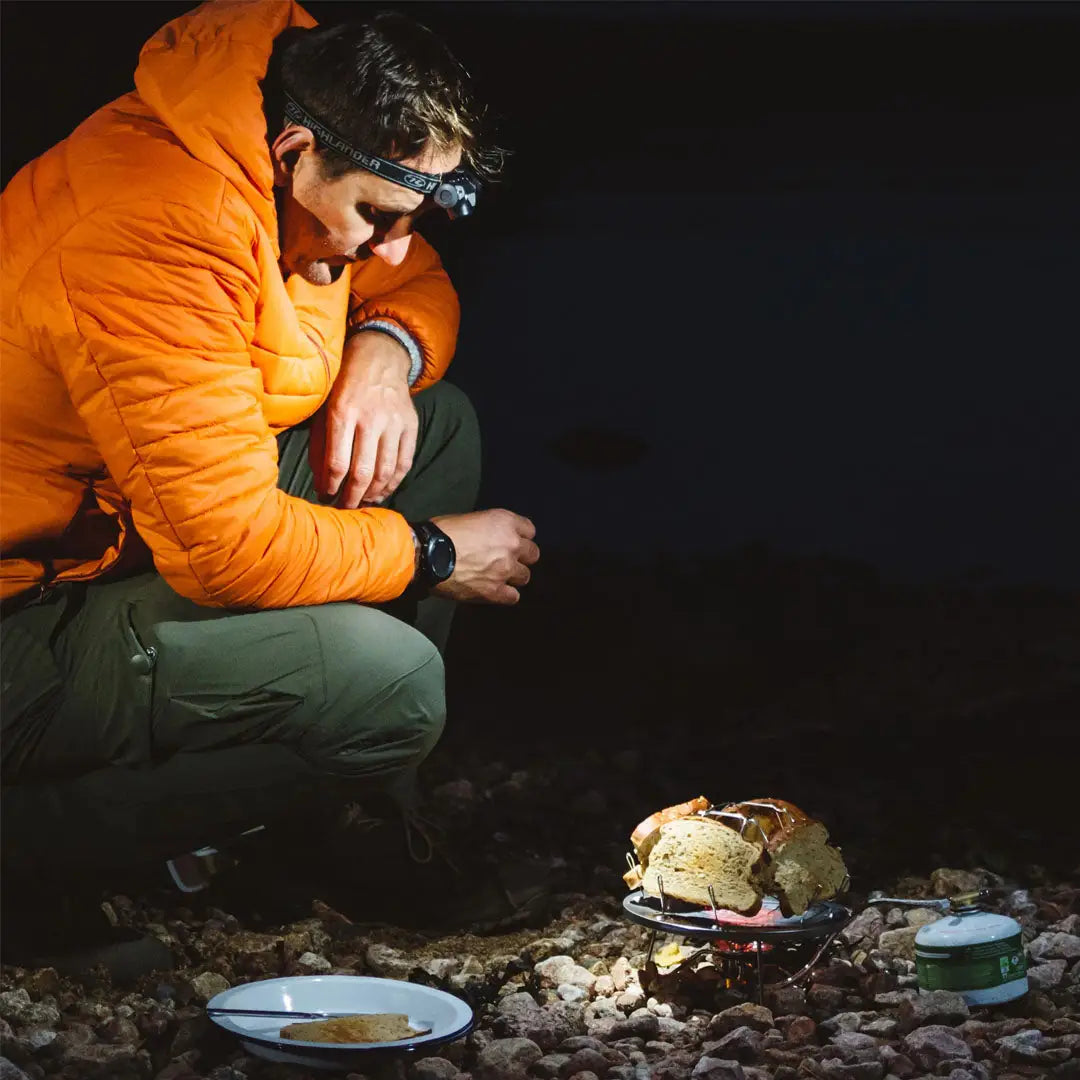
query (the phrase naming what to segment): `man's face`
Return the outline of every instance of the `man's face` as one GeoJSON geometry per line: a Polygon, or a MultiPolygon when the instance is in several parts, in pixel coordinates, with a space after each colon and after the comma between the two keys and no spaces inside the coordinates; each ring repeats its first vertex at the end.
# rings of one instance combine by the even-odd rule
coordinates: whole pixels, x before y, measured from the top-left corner
{"type": "MultiPolygon", "coordinates": [[[[324,176],[317,151],[310,145],[301,150],[291,166],[275,160],[282,197],[279,203],[279,233],[282,270],[317,285],[328,285],[339,279],[346,264],[375,256],[394,266],[406,258],[412,228],[418,218],[434,205],[428,197],[359,168],[329,180],[324,176]]],[[[428,151],[400,162],[403,166],[427,173],[443,174],[457,168],[461,160],[460,148],[448,152],[428,151]]]]}

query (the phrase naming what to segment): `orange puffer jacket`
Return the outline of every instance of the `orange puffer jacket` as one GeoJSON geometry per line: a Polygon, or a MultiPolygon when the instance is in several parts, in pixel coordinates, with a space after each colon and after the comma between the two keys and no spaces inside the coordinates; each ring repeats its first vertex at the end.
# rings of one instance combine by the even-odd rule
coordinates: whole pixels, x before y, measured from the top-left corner
{"type": "Polygon", "coordinates": [[[418,235],[398,268],[373,257],[324,288],[283,276],[261,89],[274,38],[289,26],[314,26],[314,20],[296,2],[215,0],[166,25],[141,51],[134,91],[98,111],[65,140],[18,172],[2,196],[2,359],[0,385],[0,597],[9,598],[55,581],[85,580],[125,567],[144,540],[159,571],[176,591],[204,605],[269,608],[347,600],[381,601],[400,595],[413,574],[412,534],[401,515],[383,509],[342,510],[314,505],[278,491],[276,434],[310,417],[326,398],[339,369],[347,321],[391,320],[418,342],[424,365],[414,391],[440,378],[451,359],[458,327],[458,300],[435,252],[418,235]]]}

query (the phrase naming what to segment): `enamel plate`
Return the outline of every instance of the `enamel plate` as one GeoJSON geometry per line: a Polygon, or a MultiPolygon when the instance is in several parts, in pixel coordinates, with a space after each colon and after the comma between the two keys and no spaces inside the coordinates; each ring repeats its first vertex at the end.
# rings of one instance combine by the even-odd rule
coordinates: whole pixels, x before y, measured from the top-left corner
{"type": "Polygon", "coordinates": [[[430,1033],[401,1041],[374,1043],[315,1043],[280,1038],[280,1029],[292,1021],[285,1018],[210,1014],[210,1018],[222,1028],[240,1038],[248,1052],[268,1060],[317,1068],[338,1069],[355,1066],[358,1054],[424,1051],[466,1035],[473,1026],[473,1011],[464,1001],[434,988],[398,980],[358,976],[328,975],[287,977],[247,983],[215,995],[207,1004],[207,1011],[220,1008],[340,1013],[348,1014],[395,1013],[408,1015],[410,1026],[422,1030],[430,1029],[430,1033]]]}

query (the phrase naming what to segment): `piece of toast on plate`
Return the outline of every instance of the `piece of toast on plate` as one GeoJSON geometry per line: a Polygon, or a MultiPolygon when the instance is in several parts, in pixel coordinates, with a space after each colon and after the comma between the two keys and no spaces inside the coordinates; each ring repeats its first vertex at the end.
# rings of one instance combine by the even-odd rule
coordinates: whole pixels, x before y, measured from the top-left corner
{"type": "Polygon", "coordinates": [[[325,1020],[289,1024],[281,1029],[280,1036],[285,1039],[329,1043],[375,1043],[401,1041],[430,1033],[430,1029],[418,1030],[411,1027],[406,1014],[359,1014],[352,1016],[336,1017],[325,1020]]]}

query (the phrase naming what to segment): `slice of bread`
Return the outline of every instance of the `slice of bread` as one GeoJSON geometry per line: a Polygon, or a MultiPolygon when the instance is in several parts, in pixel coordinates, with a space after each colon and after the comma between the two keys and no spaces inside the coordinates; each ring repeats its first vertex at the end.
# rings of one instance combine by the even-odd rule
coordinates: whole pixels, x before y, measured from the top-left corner
{"type": "Polygon", "coordinates": [[[642,885],[644,894],[656,897],[661,896],[661,884],[665,896],[704,906],[711,906],[709,891],[711,885],[717,907],[745,913],[758,908],[763,893],[754,868],[763,853],[763,845],[740,837],[737,832],[711,819],[691,815],[669,821],[662,825],[648,855],[642,885]]]}
{"type": "Polygon", "coordinates": [[[421,1035],[429,1034],[431,1029],[419,1030],[411,1028],[406,1014],[359,1014],[353,1016],[337,1017],[325,1020],[290,1024],[281,1029],[280,1036],[284,1039],[338,1044],[347,1043],[372,1043],[402,1041],[421,1035]]]}
{"type": "Polygon", "coordinates": [[[631,841],[642,867],[646,865],[652,848],[659,838],[661,827],[665,824],[707,810],[711,804],[704,796],[699,796],[681,804],[665,808],[651,815],[639,824],[631,834],[631,841]]]}
{"type": "Polygon", "coordinates": [[[843,888],[847,879],[847,872],[840,851],[827,844],[828,832],[820,822],[811,822],[793,832],[789,838],[780,843],[771,851],[764,881],[765,889],[778,897],[784,915],[801,915],[814,902],[836,896],[843,888]]]}

